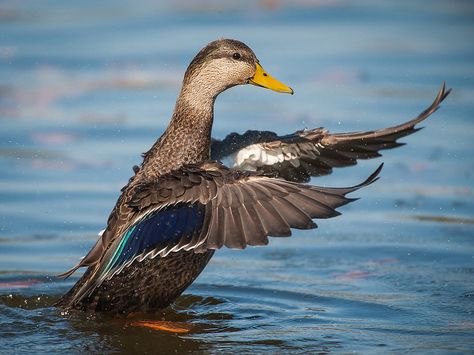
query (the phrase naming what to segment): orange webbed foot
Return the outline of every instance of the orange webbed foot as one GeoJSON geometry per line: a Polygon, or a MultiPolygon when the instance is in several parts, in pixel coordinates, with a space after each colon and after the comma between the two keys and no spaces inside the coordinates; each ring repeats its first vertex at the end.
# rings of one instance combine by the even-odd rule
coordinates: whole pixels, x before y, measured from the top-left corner
{"type": "Polygon", "coordinates": [[[181,333],[179,334],[188,333],[191,329],[191,325],[181,322],[161,321],[146,320],[142,321],[137,321],[130,324],[132,326],[144,327],[149,328],[155,330],[159,330],[174,333],[181,333]]]}

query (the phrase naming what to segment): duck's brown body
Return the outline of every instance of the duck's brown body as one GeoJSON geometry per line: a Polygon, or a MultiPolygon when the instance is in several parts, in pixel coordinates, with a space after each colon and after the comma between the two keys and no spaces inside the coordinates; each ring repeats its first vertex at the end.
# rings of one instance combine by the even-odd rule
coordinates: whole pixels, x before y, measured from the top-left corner
{"type": "Polygon", "coordinates": [[[122,192],[107,222],[107,227],[95,245],[78,265],[62,276],[69,276],[80,267],[89,267],[76,285],[56,304],[61,307],[91,311],[103,311],[124,314],[135,312],[150,312],[167,306],[193,282],[210,260],[215,250],[224,247],[244,249],[247,245],[267,245],[269,236],[290,236],[291,228],[311,229],[316,227],[314,218],[331,218],[340,214],[335,209],[354,200],[345,195],[377,180],[381,167],[363,183],[349,188],[325,188],[297,183],[330,172],[333,167],[352,165],[359,159],[367,159],[379,156],[378,151],[399,146],[396,140],[418,130],[414,127],[438,108],[439,104],[448,94],[443,86],[433,104],[415,119],[401,125],[376,131],[331,135],[327,130],[317,129],[280,137],[270,131],[266,134],[234,135],[213,147],[228,145],[212,154],[220,159],[224,150],[237,156],[242,147],[247,150],[243,164],[257,171],[230,169],[215,161],[209,161],[214,101],[218,94],[232,86],[250,83],[277,91],[293,94],[293,90],[265,73],[251,49],[236,40],[220,40],[208,44],[192,61],[186,72],[170,125],[162,136],[144,156],[143,162],[122,192]],[[262,159],[256,159],[255,154],[261,154],[262,159]]]}
{"type": "Polygon", "coordinates": [[[209,262],[215,251],[211,250],[203,253],[195,253],[191,251],[180,251],[163,258],[159,257],[132,264],[126,271],[116,275],[110,280],[106,281],[94,291],[91,295],[86,297],[79,302],[71,303],[76,293],[88,280],[92,269],[88,270],[70,291],[59,301],[58,305],[86,311],[105,312],[120,314],[126,314],[134,312],[152,312],[166,307],[178,297],[197,277],[209,262]]]}

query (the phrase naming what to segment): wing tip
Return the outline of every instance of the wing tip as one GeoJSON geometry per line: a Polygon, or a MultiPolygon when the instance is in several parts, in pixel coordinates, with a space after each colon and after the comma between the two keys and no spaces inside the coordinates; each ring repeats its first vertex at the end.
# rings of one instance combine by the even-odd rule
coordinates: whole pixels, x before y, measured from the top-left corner
{"type": "Polygon", "coordinates": [[[447,82],[443,81],[439,90],[435,98],[429,107],[428,107],[422,112],[414,119],[411,121],[413,126],[413,127],[418,124],[422,121],[426,119],[439,109],[440,105],[446,98],[451,92],[452,88],[446,89],[446,83],[447,82]]]}
{"type": "Polygon", "coordinates": [[[78,270],[82,265],[79,262],[79,264],[70,269],[63,273],[56,275],[55,274],[56,278],[59,278],[65,280],[68,278],[78,270]]]}
{"type": "MultiPolygon", "coordinates": [[[[436,97],[431,105],[424,113],[428,114],[425,118],[427,117],[439,109],[440,105],[451,92],[453,90],[450,88],[446,90],[446,83],[447,82],[443,81],[436,97]]],[[[419,115],[422,116],[424,115],[419,115]]]]}
{"type": "Polygon", "coordinates": [[[351,192],[361,188],[369,185],[377,181],[380,177],[379,175],[383,168],[384,164],[383,161],[377,168],[366,180],[359,184],[353,187],[353,189],[351,192]]]}
{"type": "Polygon", "coordinates": [[[438,101],[436,102],[440,103],[451,93],[452,89],[453,88],[450,88],[446,90],[446,83],[447,82],[443,81],[437,97],[435,101],[438,101]]]}

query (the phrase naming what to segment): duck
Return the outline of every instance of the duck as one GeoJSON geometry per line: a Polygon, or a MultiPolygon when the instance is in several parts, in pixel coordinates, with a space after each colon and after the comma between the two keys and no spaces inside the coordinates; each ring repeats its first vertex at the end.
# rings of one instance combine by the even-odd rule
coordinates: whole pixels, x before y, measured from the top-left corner
{"type": "Polygon", "coordinates": [[[322,187],[308,184],[309,178],[331,173],[333,168],[354,165],[358,160],[379,157],[379,151],[403,145],[396,140],[419,130],[415,126],[434,112],[449,93],[443,85],[433,103],[416,118],[401,125],[369,132],[334,134],[323,128],[303,130],[284,136],[268,131],[248,131],[242,134],[232,133],[222,140],[211,138],[216,96],[234,86],[251,84],[280,93],[294,94],[293,89],[274,78],[265,71],[253,51],[239,40],[220,39],[207,44],[192,60],[186,71],[169,125],[161,136],[143,156],[142,164],[133,168],[135,173],[124,187],[107,221],[107,226],[89,252],[73,268],[59,276],[66,279],[80,268],[87,268],[74,286],[55,304],[59,307],[74,310],[123,314],[156,312],[170,305],[201,273],[217,250],[223,247],[241,249],[251,246],[266,246],[269,242],[268,237],[288,237],[293,229],[312,229],[318,227],[313,219],[325,219],[341,215],[337,208],[356,200],[346,195],[377,181],[383,163],[364,181],[351,187],[322,187]]]}

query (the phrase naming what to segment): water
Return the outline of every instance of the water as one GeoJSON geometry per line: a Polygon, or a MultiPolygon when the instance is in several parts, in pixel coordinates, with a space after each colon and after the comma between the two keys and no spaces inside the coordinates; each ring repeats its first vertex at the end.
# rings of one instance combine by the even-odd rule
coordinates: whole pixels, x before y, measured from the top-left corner
{"type": "Polygon", "coordinates": [[[395,2],[303,1],[222,2],[213,0],[196,2],[77,2],[43,1],[1,2],[0,9],[0,353],[124,352],[267,353],[387,352],[466,353],[474,351],[474,186],[473,182],[474,94],[474,7],[470,1],[395,2]],[[426,129],[404,139],[408,146],[386,152],[381,160],[364,162],[311,182],[323,185],[349,185],[363,180],[382,160],[386,162],[381,181],[355,194],[363,199],[341,209],[343,216],[318,223],[319,230],[294,232],[293,238],[274,238],[268,247],[219,251],[197,281],[170,308],[158,314],[116,320],[105,315],[64,314],[50,305],[78,279],[77,275],[63,283],[52,276],[73,266],[94,242],[133,166],[166,127],[184,70],[196,52],[209,41],[222,37],[237,38],[251,45],[267,71],[295,89],[295,96],[281,95],[254,87],[239,87],[228,91],[217,99],[214,135],[222,138],[227,132],[269,128],[283,134],[307,127],[324,126],[336,132],[377,128],[397,124],[416,115],[430,103],[443,79],[454,89],[440,110],[425,123],[426,129]],[[193,328],[188,334],[175,334],[134,326],[134,322],[152,319],[184,322],[193,328]]]}

